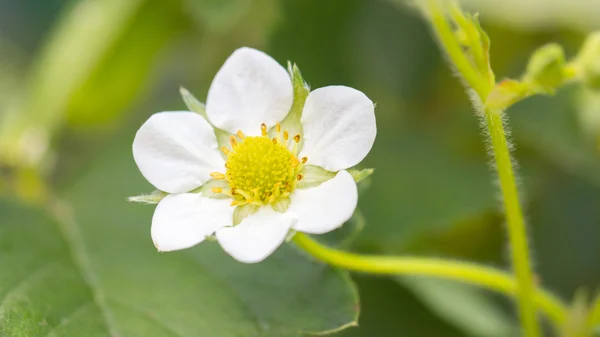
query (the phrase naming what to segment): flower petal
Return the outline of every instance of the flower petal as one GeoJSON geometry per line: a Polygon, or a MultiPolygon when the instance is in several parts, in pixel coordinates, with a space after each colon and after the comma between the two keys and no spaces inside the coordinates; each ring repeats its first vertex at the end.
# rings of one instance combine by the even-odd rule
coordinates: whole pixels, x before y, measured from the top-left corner
{"type": "Polygon", "coordinates": [[[370,150],[374,142],[376,134],[376,126],[373,102],[361,92],[353,88],[342,86],[330,86],[313,90],[307,97],[301,119],[303,126],[304,144],[301,156],[307,156],[310,164],[320,166],[330,171],[337,171],[351,167],[361,162],[370,150]]]}
{"type": "Polygon", "coordinates": [[[216,236],[220,244],[227,253],[239,261],[246,263],[255,263],[263,260],[276,250],[284,241],[290,229],[295,222],[295,218],[290,213],[280,213],[275,211],[270,207],[261,207],[258,212],[249,216],[238,225],[234,227],[221,228],[216,232],[216,236]]]}
{"type": "Polygon", "coordinates": [[[298,219],[293,228],[298,231],[313,234],[322,234],[333,230],[344,224],[352,215],[357,205],[358,196],[357,187],[351,174],[346,171],[339,171],[335,177],[315,187],[307,189],[297,189],[291,196],[291,204],[287,212],[295,214],[298,219]]]}
{"type": "Polygon", "coordinates": [[[190,191],[200,186],[210,179],[209,173],[224,169],[224,161],[218,150],[218,145],[214,131],[205,119],[196,113],[184,111],[164,112],[154,114],[141,126],[136,135],[133,144],[133,153],[135,161],[143,176],[153,185],[160,190],[170,193],[180,193],[190,191]]]}
{"type": "Polygon", "coordinates": [[[152,220],[151,235],[155,245],[159,251],[170,251],[183,249],[191,247],[203,241],[207,236],[211,235],[218,229],[232,224],[233,218],[233,208],[228,200],[207,198],[199,194],[184,193],[182,194],[172,194],[167,196],[158,204],[152,220]]]}
{"type": "Polygon", "coordinates": [[[216,126],[232,133],[241,130],[248,135],[260,135],[260,127],[263,122],[269,127],[284,119],[290,110],[293,100],[293,92],[291,80],[286,70],[272,58],[263,52],[245,47],[236,50],[226,61],[214,78],[208,93],[206,109],[209,120],[216,126]]]}

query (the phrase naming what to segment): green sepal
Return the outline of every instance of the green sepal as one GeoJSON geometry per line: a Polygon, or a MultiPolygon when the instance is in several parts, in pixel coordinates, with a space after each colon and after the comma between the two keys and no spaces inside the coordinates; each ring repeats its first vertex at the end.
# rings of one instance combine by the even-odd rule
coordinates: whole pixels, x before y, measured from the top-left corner
{"type": "Polygon", "coordinates": [[[244,204],[246,205],[237,206],[234,211],[233,214],[233,225],[235,226],[241,223],[244,219],[250,215],[255,213],[259,210],[259,206],[258,205],[250,204],[244,204]]]}
{"type": "Polygon", "coordinates": [[[143,195],[129,197],[127,200],[130,202],[140,203],[145,204],[158,204],[162,199],[168,195],[168,193],[158,190],[157,190],[149,194],[141,194],[143,195]]]}
{"type": "Polygon", "coordinates": [[[216,199],[225,199],[230,197],[226,194],[220,193],[216,193],[212,192],[212,188],[220,188],[224,190],[229,189],[229,185],[228,185],[227,181],[223,180],[212,179],[199,188],[192,192],[200,192],[203,196],[216,199]]]}
{"type": "Polygon", "coordinates": [[[302,180],[298,181],[297,188],[301,189],[315,187],[326,181],[335,177],[336,173],[328,171],[318,166],[312,165],[305,165],[301,172],[302,176],[302,180]]]}
{"type": "MultiPolygon", "coordinates": [[[[290,62],[288,62],[288,71],[292,83],[294,96],[293,99],[293,103],[289,113],[281,123],[282,129],[287,130],[292,137],[297,134],[302,134],[302,126],[300,122],[304,105],[310,91],[309,87],[302,77],[300,70],[297,65],[290,62]]],[[[300,147],[304,140],[301,138],[300,147]]]]}
{"type": "Polygon", "coordinates": [[[276,212],[284,213],[288,208],[291,202],[289,197],[287,198],[281,198],[279,199],[274,203],[272,205],[273,210],[278,211],[276,212]]]}
{"type": "Polygon", "coordinates": [[[368,168],[360,170],[356,169],[348,169],[347,171],[351,174],[355,181],[357,183],[361,182],[364,179],[368,177],[372,174],[373,174],[374,170],[373,168],[368,168]]]}
{"type": "Polygon", "coordinates": [[[213,125],[208,118],[206,112],[206,108],[205,104],[201,102],[196,98],[184,87],[180,87],[180,93],[185,104],[190,111],[197,113],[205,118],[208,123],[212,126],[216,136],[219,146],[228,146],[229,138],[231,134],[228,132],[218,128],[213,125]]]}
{"type": "Polygon", "coordinates": [[[180,93],[185,104],[190,111],[197,113],[204,117],[204,118],[208,120],[206,113],[206,108],[205,104],[201,102],[192,95],[186,88],[182,87],[180,87],[180,93]]]}

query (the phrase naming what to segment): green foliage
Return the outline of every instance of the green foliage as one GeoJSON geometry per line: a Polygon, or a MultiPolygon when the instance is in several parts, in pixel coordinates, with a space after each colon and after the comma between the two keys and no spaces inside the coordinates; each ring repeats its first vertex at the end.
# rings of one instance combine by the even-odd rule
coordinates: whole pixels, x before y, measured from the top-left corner
{"type": "MultiPolygon", "coordinates": [[[[377,105],[378,138],[363,167],[376,167],[376,173],[360,184],[360,211],[339,230],[319,238],[326,244],[366,252],[454,256],[502,266],[507,262],[497,197],[477,125],[462,93],[450,75],[423,21],[415,14],[385,1],[256,0],[93,1],[99,11],[91,11],[86,0],[75,2],[57,19],[32,7],[25,16],[0,5],[0,121],[0,156],[30,163],[19,139],[37,129],[43,146],[32,150],[56,150],[56,154],[37,157],[48,180],[57,183],[64,208],[53,202],[52,214],[16,203],[14,193],[0,203],[0,336],[107,336],[106,316],[123,336],[213,335],[218,330],[224,336],[295,336],[304,331],[334,330],[356,322],[358,297],[346,274],[318,265],[288,245],[264,263],[248,267],[231,260],[212,242],[183,252],[160,254],[152,247],[149,230],[153,207],[126,203],[126,197],[150,190],[134,167],[129,148],[134,129],[126,126],[155,111],[184,109],[176,93],[181,84],[200,98],[191,105],[204,100],[211,78],[227,55],[242,44],[263,49],[284,64],[288,59],[298,63],[311,87],[342,83],[363,90],[377,105]],[[43,32],[43,48],[18,48],[21,31],[43,32]],[[35,15],[45,15],[43,22],[56,21],[58,27],[47,32],[35,15]],[[82,130],[98,129],[74,135],[64,132],[66,124],[82,130]],[[99,143],[114,147],[101,155],[99,143]],[[4,30],[19,21],[27,24],[4,30]],[[97,302],[109,309],[103,314],[97,302]]],[[[600,194],[600,167],[597,93],[575,89],[558,90],[556,98],[531,97],[508,110],[522,170],[522,188],[533,243],[536,274],[543,284],[568,300],[582,285],[594,290],[599,285],[597,229],[600,194]]],[[[432,280],[409,282],[357,276],[362,297],[360,325],[335,336],[505,336],[516,329],[505,305],[474,288],[432,280]]],[[[567,18],[559,17],[561,5],[523,8],[522,1],[469,1],[482,11],[483,32],[477,16],[456,17],[462,32],[462,48],[481,41],[476,63],[481,69],[491,39],[493,68],[522,80],[501,80],[487,99],[487,105],[501,109],[528,97],[531,89],[519,75],[532,51],[551,40],[564,44],[566,55],[578,55],[565,65],[565,84],[582,79],[590,89],[595,87],[595,45],[591,37],[577,54],[585,33],[560,30],[557,25],[595,22],[594,10],[584,10],[567,18]],[[547,31],[517,31],[503,18],[533,26],[542,21],[547,31]],[[509,14],[505,8],[520,8],[509,14]]],[[[13,175],[0,164],[0,189],[24,180],[20,190],[37,195],[30,170],[13,175]]],[[[155,204],[162,195],[153,193],[135,200],[155,204]]],[[[297,84],[296,89],[306,88],[298,70],[297,84]]],[[[568,8],[584,8],[584,1],[576,1],[568,8]]]]}
{"type": "Polygon", "coordinates": [[[0,297],[4,298],[0,311],[0,335],[17,336],[43,336],[47,334],[58,336],[105,336],[109,333],[122,336],[186,336],[209,335],[217,331],[220,336],[299,336],[304,332],[321,332],[355,324],[358,311],[357,291],[346,273],[310,261],[289,244],[265,262],[258,265],[243,265],[227,255],[213,242],[190,250],[169,254],[157,253],[150,240],[149,231],[152,207],[131,205],[125,201],[124,196],[148,187],[141,179],[133,179],[138,171],[129,159],[129,136],[112,146],[92,163],[93,169],[63,190],[64,205],[53,200],[50,211],[53,217],[3,199],[0,208],[4,218],[0,227],[0,254],[5,272],[0,273],[0,297]]]}

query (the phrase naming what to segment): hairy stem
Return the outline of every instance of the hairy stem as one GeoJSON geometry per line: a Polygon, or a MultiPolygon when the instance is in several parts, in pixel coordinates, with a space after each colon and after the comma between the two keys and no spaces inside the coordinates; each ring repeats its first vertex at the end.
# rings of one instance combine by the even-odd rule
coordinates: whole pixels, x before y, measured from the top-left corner
{"type": "MultiPolygon", "coordinates": [[[[491,138],[491,145],[503,198],[505,214],[512,251],[512,263],[516,279],[516,286],[520,317],[522,324],[523,335],[527,337],[540,337],[540,329],[537,321],[533,295],[535,288],[529,255],[528,239],[521,209],[515,176],[511,160],[508,142],[502,121],[502,110],[490,110],[485,106],[484,111],[486,125],[491,138]]],[[[476,105],[484,105],[488,96],[495,86],[491,76],[488,82],[484,74],[479,73],[467,56],[457,39],[452,27],[448,21],[439,0],[429,0],[425,9],[426,14],[431,22],[434,32],[442,48],[446,53],[450,61],[464,80],[466,85],[471,88],[478,97],[480,103],[475,101],[476,105]]]]}
{"type": "MultiPolygon", "coordinates": [[[[305,234],[297,233],[293,240],[298,246],[317,259],[334,266],[353,271],[375,274],[403,275],[413,275],[428,276],[459,281],[479,286],[511,296],[518,296],[519,286],[510,274],[496,269],[471,263],[432,258],[402,257],[367,255],[354,254],[327,247],[315,241],[305,234]]],[[[559,327],[566,320],[566,313],[563,303],[551,294],[541,289],[534,289],[531,297],[537,307],[541,310],[559,327]]]]}
{"type": "Polygon", "coordinates": [[[512,253],[511,256],[512,264],[516,278],[518,299],[522,324],[526,336],[539,336],[540,334],[533,301],[535,286],[531,265],[527,234],[518,194],[517,185],[508,143],[502,119],[502,111],[486,109],[485,114],[486,125],[491,139],[491,146],[504,203],[505,214],[512,253]]]}

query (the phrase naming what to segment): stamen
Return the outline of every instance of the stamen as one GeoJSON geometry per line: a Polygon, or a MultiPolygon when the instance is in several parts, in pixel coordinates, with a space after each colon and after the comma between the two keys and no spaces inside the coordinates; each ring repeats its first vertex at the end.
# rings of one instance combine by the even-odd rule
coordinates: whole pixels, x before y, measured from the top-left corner
{"type": "Polygon", "coordinates": [[[210,176],[214,179],[220,180],[225,179],[225,175],[221,173],[217,172],[213,172],[209,174],[211,175],[210,176]]]}
{"type": "Polygon", "coordinates": [[[283,137],[285,141],[286,140],[287,141],[289,137],[289,135],[288,131],[284,131],[283,133],[283,137]]]}
{"type": "Polygon", "coordinates": [[[306,164],[306,163],[308,159],[308,157],[304,156],[306,157],[302,157],[301,162],[302,160],[302,164],[306,164]]]}
{"type": "Polygon", "coordinates": [[[262,123],[261,126],[261,132],[262,136],[267,136],[267,127],[265,123],[262,123]]]}
{"type": "Polygon", "coordinates": [[[277,122],[276,125],[276,131],[279,132],[281,131],[281,126],[279,122],[277,122]]]}
{"type": "Polygon", "coordinates": [[[237,200],[235,200],[231,202],[230,206],[235,206],[239,204],[239,201],[237,200]]]}
{"type": "Polygon", "coordinates": [[[296,178],[297,178],[298,182],[299,181],[303,179],[303,175],[302,174],[298,174],[296,178]]]}
{"type": "Polygon", "coordinates": [[[212,190],[213,193],[222,193],[223,189],[222,191],[222,188],[217,187],[213,187],[212,190]]]}
{"type": "Polygon", "coordinates": [[[239,138],[244,139],[245,137],[244,133],[240,130],[238,130],[237,133],[236,133],[239,138]]]}
{"type": "Polygon", "coordinates": [[[232,147],[232,148],[236,146],[237,144],[237,138],[236,140],[235,136],[231,135],[229,140],[230,144],[232,147]]]}
{"type": "Polygon", "coordinates": [[[300,141],[300,137],[302,137],[298,134],[293,137],[295,138],[293,138],[296,143],[299,143],[300,141]]]}
{"type": "Polygon", "coordinates": [[[272,139],[273,144],[277,144],[277,139],[278,138],[274,137],[272,139]]]}
{"type": "Polygon", "coordinates": [[[227,147],[223,146],[220,148],[221,152],[222,152],[226,155],[228,155],[230,151],[227,147]]]}
{"type": "Polygon", "coordinates": [[[291,166],[295,168],[296,167],[298,166],[300,162],[298,160],[296,157],[292,157],[291,160],[291,166]]]}

